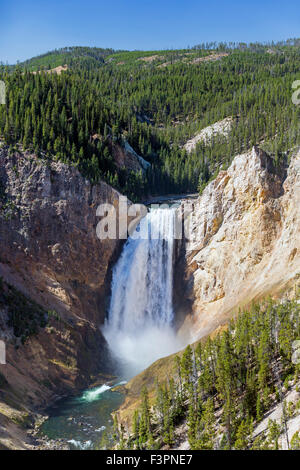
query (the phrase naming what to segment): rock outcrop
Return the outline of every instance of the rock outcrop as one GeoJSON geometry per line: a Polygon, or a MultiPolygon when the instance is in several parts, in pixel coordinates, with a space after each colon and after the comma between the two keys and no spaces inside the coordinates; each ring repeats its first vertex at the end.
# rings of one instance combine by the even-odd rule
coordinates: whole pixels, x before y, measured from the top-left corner
{"type": "MultiPolygon", "coordinates": [[[[120,143],[115,143],[111,137],[109,139],[109,145],[110,149],[115,165],[120,169],[124,169],[128,172],[140,172],[144,173],[148,169],[150,168],[151,164],[142,157],[138,155],[128,142],[124,136],[120,143]]],[[[97,135],[93,137],[97,139],[97,135]]]]}
{"type": "Polygon", "coordinates": [[[279,296],[284,292],[295,289],[300,277],[300,153],[293,154],[289,167],[275,167],[273,160],[261,150],[255,147],[252,151],[236,157],[227,171],[221,171],[215,180],[210,183],[196,202],[190,219],[192,239],[186,243],[186,273],[187,297],[192,305],[192,316],[186,320],[182,329],[191,331],[194,340],[211,332],[228,320],[234,311],[268,295],[279,296]]]}
{"type": "Polygon", "coordinates": [[[210,142],[214,137],[221,136],[227,136],[230,132],[234,121],[232,117],[228,117],[220,121],[219,121],[209,126],[204,128],[195,136],[192,139],[188,140],[184,146],[184,149],[189,153],[195,150],[198,143],[202,142],[206,144],[210,142]]]}
{"type": "Polygon", "coordinates": [[[104,373],[108,371],[105,341],[99,328],[105,317],[106,300],[110,287],[110,267],[118,255],[121,243],[116,240],[98,240],[96,233],[96,226],[100,219],[95,214],[99,204],[106,202],[118,207],[119,193],[103,182],[93,186],[75,169],[60,162],[42,161],[33,154],[18,152],[8,155],[8,147],[3,147],[0,151],[0,275],[7,285],[15,286],[14,296],[20,292],[50,313],[47,326],[39,329],[38,334],[32,335],[22,344],[15,338],[10,328],[4,329],[6,309],[0,311],[0,325],[2,320],[0,339],[6,339],[7,353],[7,365],[0,365],[0,401],[9,395],[14,396],[16,401],[31,409],[47,406],[58,397],[83,387],[96,378],[100,371],[104,373]]]}
{"type": "MultiPolygon", "coordinates": [[[[232,316],[241,308],[251,306],[252,301],[259,301],[269,295],[275,298],[292,297],[300,284],[300,152],[293,154],[289,165],[277,167],[269,156],[258,148],[254,148],[250,152],[236,157],[228,170],[220,172],[216,179],[210,183],[196,201],[183,200],[182,205],[189,213],[186,236],[190,232],[190,239],[181,244],[175,268],[174,300],[179,326],[179,334],[183,335],[187,343],[203,339],[209,335],[221,331],[232,316]]],[[[150,401],[154,400],[157,378],[160,383],[174,374],[174,355],[160,359],[131,380],[125,385],[126,397],[118,412],[119,420],[129,428],[135,408],[140,406],[142,388],[147,385],[150,401]]],[[[186,422],[174,431],[185,436],[181,449],[188,449],[186,435],[187,431],[186,422]]],[[[291,419],[291,433],[293,423],[291,419]]]]}

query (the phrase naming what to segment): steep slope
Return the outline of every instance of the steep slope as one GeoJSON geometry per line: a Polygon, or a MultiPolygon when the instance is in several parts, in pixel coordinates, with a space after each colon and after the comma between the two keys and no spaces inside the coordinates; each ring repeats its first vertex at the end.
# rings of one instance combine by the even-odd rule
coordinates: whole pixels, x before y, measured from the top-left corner
{"type": "Polygon", "coordinates": [[[17,66],[8,73],[0,66],[0,80],[4,81],[9,94],[9,106],[0,106],[0,136],[9,146],[21,142],[24,148],[51,154],[64,163],[78,164],[81,172],[94,182],[105,181],[136,201],[148,196],[189,193],[204,187],[219,170],[228,168],[234,155],[243,153],[255,143],[263,143],[265,149],[279,161],[287,150],[299,144],[298,110],[291,98],[300,65],[298,46],[287,43],[280,53],[270,54],[261,46],[224,50],[224,44],[218,48],[175,51],[137,51],[116,53],[92,48],[66,48],[34,59],[28,63],[29,70],[24,73],[17,66]],[[43,70],[62,71],[62,67],[67,66],[67,70],[61,73],[31,73],[38,70],[38,62],[43,70]],[[163,63],[171,63],[169,67],[159,67],[153,56],[163,57],[163,63]],[[122,148],[123,136],[134,151],[122,148]],[[201,142],[195,152],[184,151],[193,148],[197,140],[201,142]],[[211,60],[221,55],[223,60],[211,60]],[[116,148],[110,144],[110,134],[116,148]],[[196,59],[201,59],[200,63],[192,64],[196,59]],[[277,99],[280,90],[281,101],[277,99]],[[124,166],[132,170],[126,172],[124,166]],[[233,120],[230,126],[230,115],[233,120]]]}
{"type": "Polygon", "coordinates": [[[188,347],[182,353],[158,361],[126,385],[127,396],[118,413],[119,419],[125,427],[127,442],[123,440],[119,448],[162,448],[166,450],[171,448],[190,449],[267,449],[284,448],[299,448],[300,414],[299,387],[299,362],[295,350],[299,331],[299,291],[294,301],[288,299],[278,302],[270,300],[262,302],[243,312],[225,328],[221,331],[188,347]],[[146,433],[143,424],[146,416],[149,424],[146,433]]]}
{"type": "MultiPolygon", "coordinates": [[[[186,246],[176,264],[175,292],[177,312],[183,308],[186,314],[188,302],[191,313],[184,321],[179,331],[190,343],[222,331],[229,319],[238,312],[239,308],[248,307],[253,302],[271,296],[276,298],[293,297],[300,282],[300,153],[296,152],[292,157],[288,167],[283,166],[276,168],[271,158],[256,147],[245,154],[236,156],[229,170],[221,172],[215,180],[210,183],[196,202],[183,201],[188,211],[192,211],[189,219],[191,239],[186,241],[186,246]]],[[[156,379],[162,381],[174,373],[174,355],[159,360],[133,379],[125,386],[126,398],[119,411],[120,420],[129,425],[134,411],[139,406],[142,388],[147,385],[150,399],[154,396],[156,379]]]]}
{"type": "Polygon", "coordinates": [[[123,138],[121,144],[117,144],[111,141],[110,144],[111,152],[116,165],[118,168],[125,169],[128,173],[128,171],[139,172],[143,173],[151,167],[150,163],[145,160],[139,155],[138,155],[126,140],[127,139],[123,138]]]}
{"type": "Polygon", "coordinates": [[[220,172],[217,178],[209,184],[197,201],[190,219],[192,239],[186,243],[186,274],[187,296],[193,304],[192,317],[186,322],[185,327],[192,331],[192,340],[209,333],[228,320],[233,311],[269,294],[276,296],[288,289],[293,289],[300,276],[300,152],[294,155],[288,168],[274,166],[273,160],[256,146],[252,151],[236,157],[228,170],[220,172]]]}
{"type": "Polygon", "coordinates": [[[206,127],[199,132],[196,136],[189,140],[187,142],[184,146],[185,150],[189,153],[196,149],[197,144],[201,142],[206,143],[211,142],[213,138],[220,135],[223,136],[227,136],[231,129],[233,125],[233,118],[229,117],[221,121],[217,122],[210,126],[206,127]]]}
{"type": "Polygon", "coordinates": [[[2,279],[0,297],[0,339],[5,340],[7,349],[7,365],[0,365],[0,400],[11,398],[11,402],[21,404],[31,410],[46,406],[61,395],[77,390],[98,377],[99,372],[109,372],[105,341],[99,329],[105,314],[105,299],[110,285],[109,268],[120,250],[120,242],[116,240],[98,240],[95,227],[99,221],[95,211],[100,203],[108,202],[117,207],[120,194],[105,183],[92,186],[90,182],[83,178],[76,168],[60,163],[42,161],[33,154],[18,152],[9,155],[7,146],[0,149],[0,180],[1,184],[0,213],[0,275],[2,279]]]}

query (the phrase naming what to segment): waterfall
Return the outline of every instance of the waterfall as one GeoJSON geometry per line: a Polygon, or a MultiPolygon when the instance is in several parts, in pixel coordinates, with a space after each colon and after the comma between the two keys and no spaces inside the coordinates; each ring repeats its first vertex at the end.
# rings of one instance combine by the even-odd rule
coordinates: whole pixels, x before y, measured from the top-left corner
{"type": "Polygon", "coordinates": [[[147,234],[138,238],[133,234],[126,242],[121,255],[113,270],[111,300],[108,318],[103,331],[112,352],[123,366],[126,375],[133,375],[137,373],[160,357],[170,354],[180,348],[179,340],[177,339],[173,329],[174,316],[172,299],[173,295],[173,271],[175,215],[175,209],[152,209],[140,223],[135,234],[147,234]]]}

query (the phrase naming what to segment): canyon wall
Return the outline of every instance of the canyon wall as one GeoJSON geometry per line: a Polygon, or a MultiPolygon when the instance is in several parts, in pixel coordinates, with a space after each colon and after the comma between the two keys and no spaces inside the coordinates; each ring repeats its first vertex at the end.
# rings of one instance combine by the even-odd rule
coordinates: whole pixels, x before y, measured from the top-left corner
{"type": "MultiPolygon", "coordinates": [[[[31,411],[44,408],[59,397],[79,390],[109,371],[107,348],[99,327],[103,323],[110,286],[110,269],[120,253],[122,242],[114,240],[98,240],[96,233],[98,218],[95,211],[100,203],[109,202],[118,210],[119,193],[103,182],[93,186],[74,168],[59,162],[39,159],[36,155],[20,152],[9,153],[7,146],[0,149],[0,339],[5,340],[7,347],[7,365],[0,365],[0,441],[5,441],[5,446],[16,445],[19,429],[16,422],[27,426],[31,411]],[[27,337],[17,336],[10,319],[23,309],[30,318],[42,309],[48,321],[27,337]]],[[[292,154],[289,164],[277,167],[269,156],[256,147],[247,153],[237,156],[227,171],[221,171],[215,180],[210,183],[196,201],[192,202],[193,209],[189,221],[192,239],[186,240],[185,245],[177,243],[175,271],[175,302],[181,332],[192,342],[218,329],[240,308],[269,295],[276,297],[293,294],[300,281],[300,152],[292,154]]],[[[130,384],[126,387],[128,395],[122,409],[124,413],[135,406],[140,396],[140,386],[130,384]]],[[[141,374],[133,383],[154,382],[151,368],[141,374]]],[[[173,367],[171,357],[158,362],[163,375],[166,365],[173,367]]],[[[25,437],[20,435],[20,446],[24,446],[25,437]]]]}
{"type": "MultiPolygon", "coordinates": [[[[189,344],[217,331],[243,307],[249,307],[254,302],[269,296],[279,299],[283,297],[292,298],[300,286],[300,152],[296,152],[291,156],[290,163],[276,168],[272,159],[257,147],[244,154],[236,156],[228,170],[220,172],[216,179],[210,183],[196,201],[183,200],[180,215],[184,207],[189,215],[186,228],[192,237],[177,245],[175,271],[174,300],[178,323],[179,332],[189,344]]],[[[131,380],[125,387],[126,397],[118,412],[119,420],[129,428],[135,408],[140,407],[142,388],[147,386],[151,402],[156,392],[156,380],[163,381],[174,374],[174,365],[175,355],[160,359],[131,380]]]]}
{"type": "Polygon", "coordinates": [[[228,170],[220,172],[216,179],[208,185],[193,206],[193,211],[189,219],[192,238],[186,242],[185,269],[185,296],[192,306],[192,314],[185,321],[181,331],[189,331],[192,341],[206,335],[225,323],[240,307],[249,306],[252,302],[269,295],[277,297],[289,291],[291,295],[299,283],[300,273],[300,153],[296,152],[291,156],[290,163],[280,167],[275,166],[274,162],[268,155],[255,146],[250,152],[236,156],[228,170]]]}
{"type": "Polygon", "coordinates": [[[115,240],[98,240],[96,233],[96,226],[100,219],[95,214],[99,204],[107,202],[118,208],[119,193],[103,182],[93,186],[76,169],[59,162],[43,161],[33,154],[19,152],[9,153],[7,147],[1,147],[0,153],[0,269],[2,296],[10,302],[0,304],[0,339],[5,340],[7,348],[6,365],[0,365],[0,401],[10,399],[32,409],[45,407],[60,396],[83,387],[99,377],[99,372],[109,373],[106,344],[99,327],[103,323],[106,309],[105,303],[110,289],[110,267],[120,253],[120,242],[115,240]],[[35,308],[29,301],[35,303],[46,312],[47,324],[26,338],[16,337],[14,329],[9,323],[9,317],[18,314],[12,310],[25,308],[29,317],[34,315],[35,308]]]}

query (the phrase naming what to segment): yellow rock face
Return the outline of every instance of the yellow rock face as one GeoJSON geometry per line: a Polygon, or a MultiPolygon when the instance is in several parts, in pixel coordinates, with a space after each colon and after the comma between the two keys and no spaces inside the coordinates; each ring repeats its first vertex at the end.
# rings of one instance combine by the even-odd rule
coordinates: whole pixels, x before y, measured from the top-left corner
{"type": "Polygon", "coordinates": [[[182,326],[182,331],[190,333],[192,341],[208,334],[224,323],[239,307],[244,306],[267,295],[277,297],[289,291],[293,293],[300,276],[300,151],[293,156],[288,168],[276,169],[268,156],[257,147],[250,152],[236,157],[228,170],[221,172],[213,182],[209,184],[195,205],[190,221],[194,238],[188,242],[186,247],[187,267],[186,275],[189,280],[190,289],[188,295],[193,304],[193,313],[182,326]]]}

